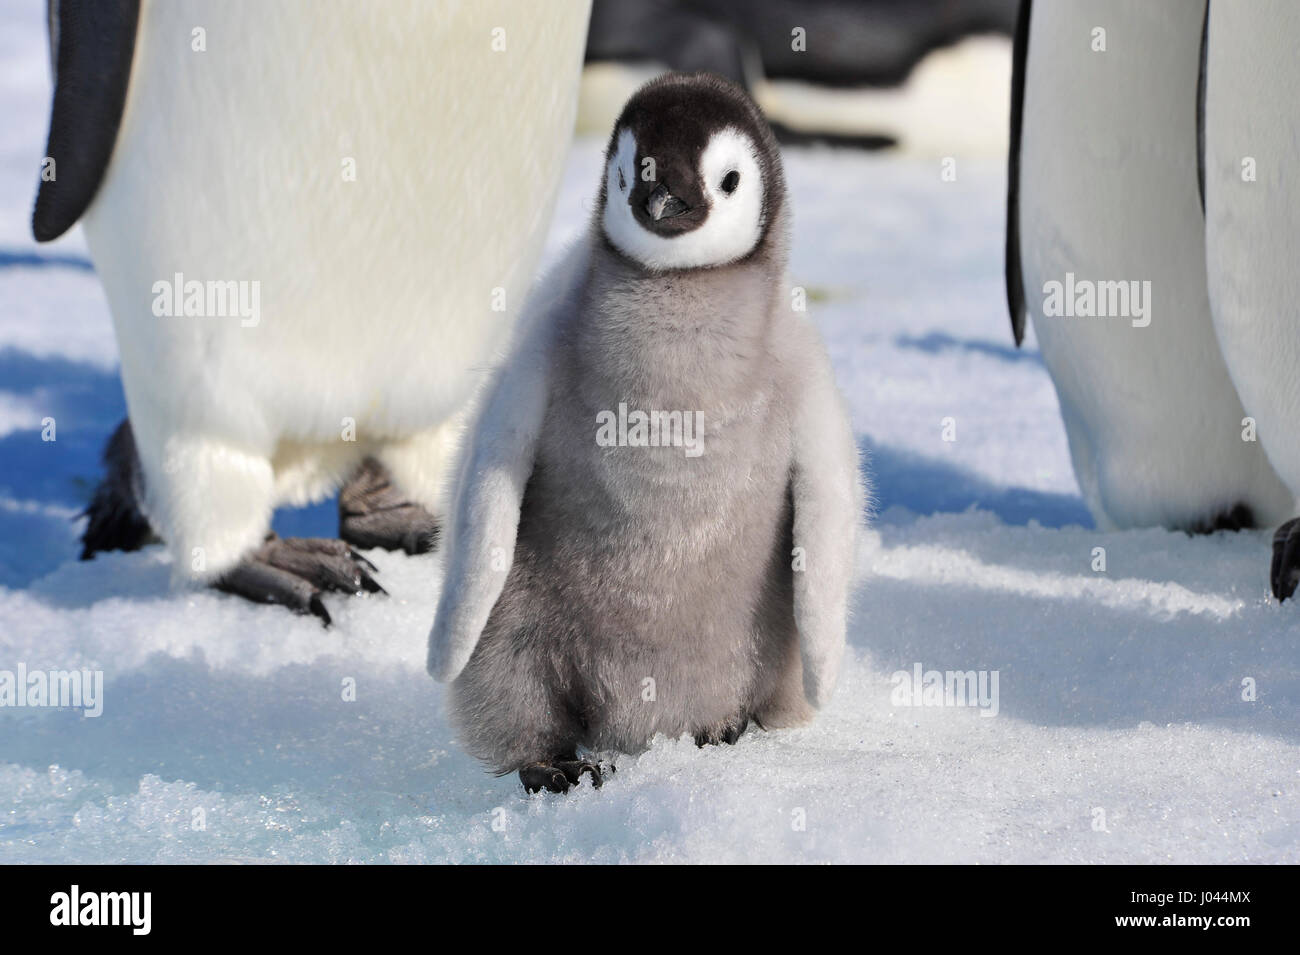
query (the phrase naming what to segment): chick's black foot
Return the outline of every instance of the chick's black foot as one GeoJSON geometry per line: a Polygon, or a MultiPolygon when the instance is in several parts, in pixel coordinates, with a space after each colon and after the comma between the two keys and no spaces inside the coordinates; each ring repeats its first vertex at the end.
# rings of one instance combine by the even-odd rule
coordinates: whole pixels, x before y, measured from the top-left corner
{"type": "Polygon", "coordinates": [[[385,592],[372,576],[376,569],[369,561],[357,554],[344,541],[321,538],[283,538],[271,533],[262,545],[216,582],[217,589],[260,603],[281,605],[301,614],[312,614],[329,626],[331,619],[320,598],[322,590],[355,594],[385,592]]]}
{"type": "MultiPolygon", "coordinates": [[[[584,774],[590,775],[594,787],[599,788],[603,785],[604,777],[603,769],[600,765],[586,760],[574,759],[557,759],[546,762],[533,763],[520,769],[519,776],[527,792],[534,793],[544,790],[555,793],[564,793],[578,784],[584,774]]],[[[610,772],[614,771],[611,765],[610,772]]]]}
{"type": "Polygon", "coordinates": [[[406,499],[392,483],[388,471],[375,459],[368,457],[341,491],[339,497],[340,539],[356,547],[366,549],[378,547],[388,550],[400,550],[412,555],[425,553],[434,549],[439,532],[438,522],[425,508],[406,499]]]}
{"type": "Polygon", "coordinates": [[[734,745],[745,731],[750,723],[748,717],[742,715],[710,729],[695,734],[695,742],[698,747],[721,744],[734,745]]]}
{"type": "Polygon", "coordinates": [[[1273,537],[1273,551],[1270,576],[1273,595],[1281,602],[1292,596],[1300,579],[1300,517],[1285,523],[1278,528],[1273,537]]]}

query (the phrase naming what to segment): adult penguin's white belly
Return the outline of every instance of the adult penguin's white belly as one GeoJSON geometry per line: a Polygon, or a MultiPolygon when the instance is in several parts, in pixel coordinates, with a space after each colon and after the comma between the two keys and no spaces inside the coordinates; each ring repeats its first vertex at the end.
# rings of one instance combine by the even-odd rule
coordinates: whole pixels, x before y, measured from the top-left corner
{"type": "Polygon", "coordinates": [[[1102,527],[1154,525],[1198,529],[1271,522],[1289,511],[1291,499],[1256,444],[1242,441],[1244,413],[1217,346],[1207,297],[1202,213],[1197,182],[1197,90],[1204,5],[1170,0],[1136,4],[1119,0],[1035,3],[1030,15],[1019,154],[1018,226],[1024,302],[1060,399],[1075,471],[1085,499],[1102,527]],[[1093,315],[1079,298],[1090,284],[1093,315]],[[1048,303],[1057,282],[1064,300],[1048,303]],[[1046,314],[1064,304],[1067,314],[1046,314]]]}
{"type": "Polygon", "coordinates": [[[84,219],[93,259],[106,287],[120,343],[123,378],[145,480],[149,513],[181,559],[202,548],[201,576],[218,574],[260,539],[275,504],[308,500],[332,490],[365,453],[377,455],[414,499],[432,504],[451,444],[455,420],[505,341],[536,264],[572,126],[588,3],[570,0],[527,7],[504,1],[331,3],[291,0],[208,3],[169,0],[142,4],[126,107],[107,174],[84,219]],[[179,282],[239,282],[258,314],[186,315],[184,297],[168,306],[166,288],[179,282]]]}

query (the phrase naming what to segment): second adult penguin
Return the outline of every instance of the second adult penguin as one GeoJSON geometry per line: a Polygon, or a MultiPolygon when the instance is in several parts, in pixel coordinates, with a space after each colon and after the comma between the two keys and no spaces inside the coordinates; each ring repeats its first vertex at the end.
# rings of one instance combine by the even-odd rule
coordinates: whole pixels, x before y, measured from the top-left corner
{"type": "Polygon", "coordinates": [[[1013,116],[1008,234],[1008,295],[1017,343],[1031,317],[1045,364],[1056,388],[1078,485],[1100,528],[1152,526],[1201,531],[1273,525],[1291,514],[1292,499],[1256,443],[1241,440],[1245,413],[1219,350],[1206,285],[1206,249],[1197,175],[1197,93],[1205,3],[1105,0],[1056,0],[1022,7],[1013,116]]]}
{"type": "MultiPolygon", "coordinates": [[[[1250,4],[1212,3],[1208,19],[1204,145],[1207,256],[1214,325],[1228,370],[1258,430],[1258,442],[1293,496],[1300,497],[1300,443],[1297,439],[1300,403],[1295,371],[1300,354],[1300,323],[1296,322],[1300,291],[1300,275],[1295,267],[1300,248],[1300,183],[1295,172],[1300,160],[1300,120],[1296,113],[1294,92],[1300,82],[1300,65],[1294,52],[1300,35],[1300,12],[1293,3],[1258,0],[1250,4]]],[[[1278,519],[1270,570],[1271,591],[1279,601],[1292,597],[1300,581],[1300,519],[1295,504],[1278,519]]]]}
{"type": "Polygon", "coordinates": [[[466,748],[499,772],[519,771],[526,789],[564,791],[588,772],[598,784],[600,769],[580,756],[584,750],[639,751],[656,734],[693,734],[699,742],[734,741],[750,720],[769,728],[804,723],[832,692],[842,651],[863,491],[853,433],[822,342],[806,317],[792,311],[785,277],[788,209],[779,150],[758,110],[741,90],[707,73],[654,79],[631,98],[614,127],[592,234],[574,250],[547,301],[534,302],[474,428],[449,516],[447,569],[429,647],[429,672],[452,684],[452,710],[466,748]]]}

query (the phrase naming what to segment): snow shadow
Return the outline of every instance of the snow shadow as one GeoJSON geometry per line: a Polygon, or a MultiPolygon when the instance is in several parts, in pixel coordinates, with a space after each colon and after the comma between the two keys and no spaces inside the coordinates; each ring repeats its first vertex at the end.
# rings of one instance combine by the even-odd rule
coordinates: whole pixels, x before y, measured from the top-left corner
{"type": "Polygon", "coordinates": [[[0,249],[0,269],[15,267],[30,268],[67,268],[87,272],[94,272],[94,267],[91,261],[84,256],[74,254],[49,252],[32,249],[0,249]]]}
{"type": "Polygon", "coordinates": [[[965,512],[972,507],[991,512],[1009,525],[1024,525],[1033,520],[1046,527],[1062,527],[1076,525],[1087,528],[1095,525],[1081,497],[1024,488],[1000,486],[943,461],[902,450],[862,441],[860,447],[867,462],[877,512],[883,515],[890,507],[900,507],[918,515],[965,512]]]}
{"type": "Polygon", "coordinates": [[[82,507],[88,500],[99,472],[100,454],[110,432],[127,413],[119,374],[92,365],[59,357],[38,356],[13,348],[0,349],[0,390],[30,404],[41,417],[55,418],[55,441],[43,441],[40,427],[16,430],[0,438],[0,459],[6,463],[0,478],[0,493],[13,499],[82,507]]]}
{"type": "Polygon", "coordinates": [[[1041,353],[1034,350],[996,344],[978,339],[959,339],[946,333],[932,332],[921,337],[904,335],[895,338],[894,343],[899,348],[919,350],[931,354],[938,354],[945,351],[959,351],[984,355],[1008,362],[1043,364],[1041,353]]]}
{"type": "Polygon", "coordinates": [[[125,414],[125,402],[118,374],[93,365],[58,357],[36,356],[16,348],[0,349],[0,390],[6,399],[27,407],[37,419],[54,418],[54,441],[43,440],[41,426],[20,428],[0,437],[0,538],[0,585],[21,588],[77,556],[79,525],[75,516],[87,504],[100,471],[99,458],[108,435],[125,414]]]}

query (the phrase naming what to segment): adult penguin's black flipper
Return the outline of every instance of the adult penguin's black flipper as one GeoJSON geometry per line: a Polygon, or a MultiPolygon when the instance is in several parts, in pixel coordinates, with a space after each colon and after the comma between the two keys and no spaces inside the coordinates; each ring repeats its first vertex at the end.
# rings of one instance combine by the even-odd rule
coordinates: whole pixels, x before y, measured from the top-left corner
{"type": "Polygon", "coordinates": [[[128,88],[139,14],[139,0],[49,0],[48,12],[55,85],[46,156],[32,219],[33,236],[42,243],[59,237],[76,223],[94,198],[109,163],[123,113],[128,88]]]}
{"type": "Polygon", "coordinates": [[[1205,117],[1206,73],[1208,46],[1209,2],[1207,1],[1202,26],[1196,96],[1197,100],[1197,174],[1198,194],[1202,211],[1205,212],[1205,117]]]}
{"type": "Polygon", "coordinates": [[[1009,146],[1005,273],[1007,298],[1014,340],[1018,347],[1023,341],[1026,318],[1019,236],[1019,171],[1024,92],[1029,28],[1032,0],[1022,0],[1017,22],[1013,51],[1013,65],[1010,116],[1010,139],[1009,146]]]}

